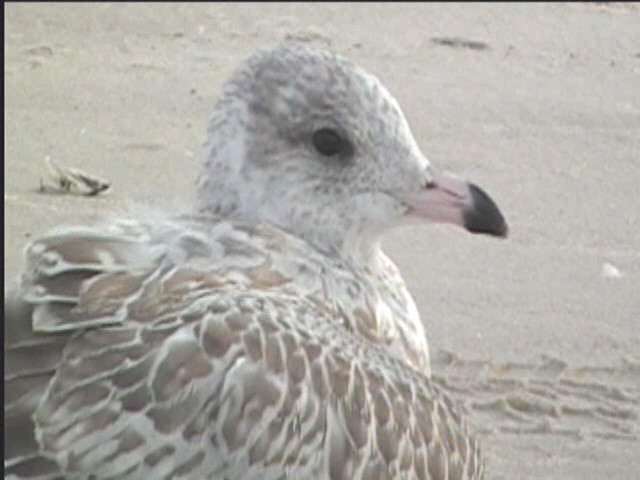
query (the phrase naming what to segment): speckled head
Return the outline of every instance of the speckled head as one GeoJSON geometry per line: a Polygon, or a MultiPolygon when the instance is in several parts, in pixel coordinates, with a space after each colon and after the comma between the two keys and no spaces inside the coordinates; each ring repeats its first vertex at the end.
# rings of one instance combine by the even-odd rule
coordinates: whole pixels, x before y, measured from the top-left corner
{"type": "Polygon", "coordinates": [[[369,250],[383,231],[410,218],[457,223],[473,231],[505,236],[506,224],[494,203],[484,194],[481,211],[475,211],[473,190],[465,182],[437,174],[417,146],[399,105],[378,79],[339,55],[302,46],[286,46],[255,54],[237,71],[226,85],[215,109],[208,133],[204,166],[199,181],[197,209],[222,215],[272,223],[303,237],[320,249],[344,252],[369,250]],[[467,225],[467,217],[474,220],[467,225]]]}

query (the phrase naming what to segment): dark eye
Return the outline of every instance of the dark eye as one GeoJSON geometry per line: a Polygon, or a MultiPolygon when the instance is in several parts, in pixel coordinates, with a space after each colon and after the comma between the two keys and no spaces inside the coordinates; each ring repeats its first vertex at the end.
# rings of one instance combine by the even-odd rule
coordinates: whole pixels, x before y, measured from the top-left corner
{"type": "Polygon", "coordinates": [[[322,155],[331,156],[346,153],[350,150],[350,146],[349,142],[333,129],[327,128],[322,128],[314,132],[313,137],[313,145],[322,155]]]}

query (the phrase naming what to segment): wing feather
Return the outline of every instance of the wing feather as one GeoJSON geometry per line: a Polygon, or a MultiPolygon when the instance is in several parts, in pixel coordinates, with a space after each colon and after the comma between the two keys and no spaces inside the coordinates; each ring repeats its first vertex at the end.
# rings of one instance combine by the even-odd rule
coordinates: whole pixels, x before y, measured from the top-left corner
{"type": "MultiPolygon", "coordinates": [[[[29,250],[30,267],[23,283],[25,291],[39,292],[11,304],[14,310],[7,315],[5,389],[11,402],[5,404],[5,414],[16,441],[4,460],[9,473],[23,475],[31,461],[33,472],[47,472],[42,478],[81,476],[141,478],[366,478],[473,478],[481,470],[476,447],[454,406],[430,380],[379,345],[372,345],[335,319],[322,298],[308,297],[292,288],[288,279],[268,262],[239,269],[222,269],[214,262],[175,262],[175,252],[151,241],[146,231],[131,226],[127,232],[95,233],[65,233],[38,241],[39,248],[29,250]],[[70,243],[80,248],[75,258],[70,243]]],[[[215,251],[200,244],[197,256],[191,250],[177,257],[190,258],[215,251]]],[[[178,241],[182,249],[194,242],[178,241]]]]}

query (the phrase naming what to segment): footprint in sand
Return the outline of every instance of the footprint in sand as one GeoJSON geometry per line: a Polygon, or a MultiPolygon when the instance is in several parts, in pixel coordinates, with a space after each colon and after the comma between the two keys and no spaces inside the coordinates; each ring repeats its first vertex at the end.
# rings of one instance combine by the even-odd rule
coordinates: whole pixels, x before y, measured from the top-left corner
{"type": "Polygon", "coordinates": [[[434,361],[435,380],[446,388],[461,403],[465,405],[478,430],[486,434],[540,434],[569,436],[578,439],[590,436],[599,438],[635,441],[640,440],[640,363],[624,358],[618,365],[574,367],[556,358],[543,358],[539,364],[529,363],[509,363],[495,364],[489,361],[469,360],[449,352],[441,352],[434,361]]]}

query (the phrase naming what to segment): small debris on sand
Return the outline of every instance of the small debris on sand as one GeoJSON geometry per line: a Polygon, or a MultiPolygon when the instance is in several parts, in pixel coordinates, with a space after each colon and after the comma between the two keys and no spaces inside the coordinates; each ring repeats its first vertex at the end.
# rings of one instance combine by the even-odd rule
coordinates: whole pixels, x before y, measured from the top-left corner
{"type": "Polygon", "coordinates": [[[601,272],[603,277],[606,278],[620,278],[623,276],[621,271],[615,266],[608,262],[604,262],[606,263],[603,263],[601,272]]]}
{"type": "Polygon", "coordinates": [[[45,162],[51,180],[53,180],[53,184],[47,184],[41,177],[40,182],[39,192],[47,194],[72,194],[88,196],[94,196],[107,191],[111,188],[110,182],[82,171],[76,168],[62,166],[54,161],[50,156],[46,156],[45,162]]]}
{"type": "Polygon", "coordinates": [[[442,46],[446,46],[454,48],[466,48],[474,50],[487,50],[491,47],[486,43],[479,41],[471,40],[460,37],[433,37],[429,40],[434,44],[442,46]]]}

